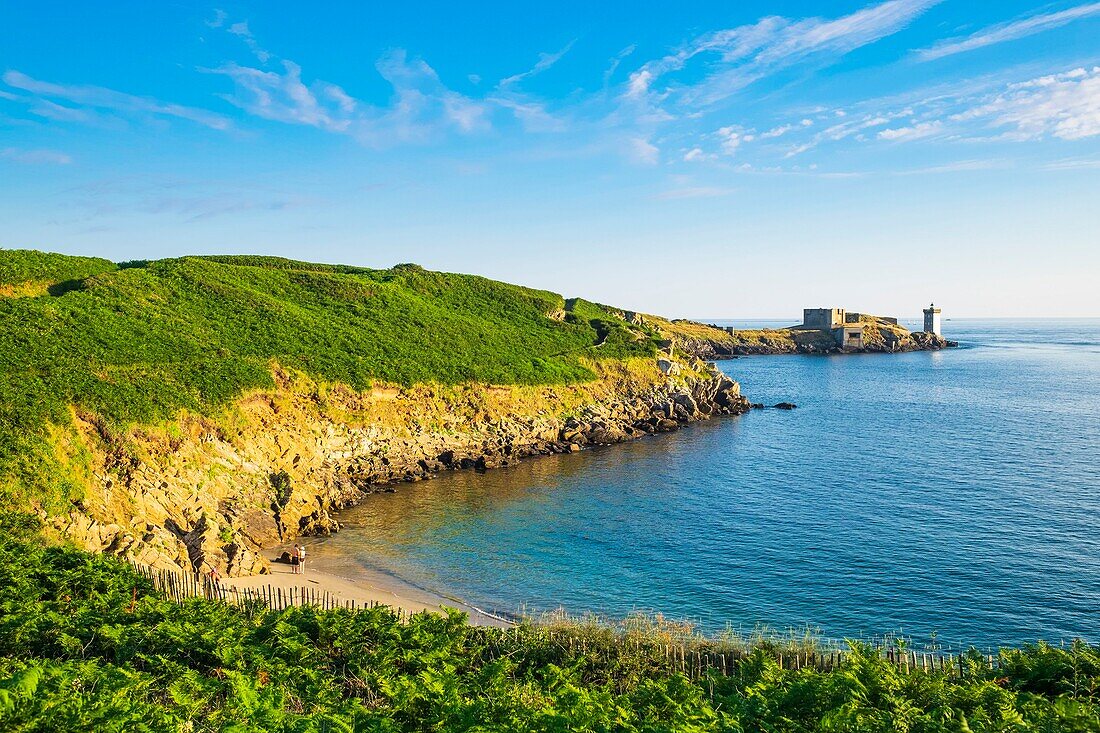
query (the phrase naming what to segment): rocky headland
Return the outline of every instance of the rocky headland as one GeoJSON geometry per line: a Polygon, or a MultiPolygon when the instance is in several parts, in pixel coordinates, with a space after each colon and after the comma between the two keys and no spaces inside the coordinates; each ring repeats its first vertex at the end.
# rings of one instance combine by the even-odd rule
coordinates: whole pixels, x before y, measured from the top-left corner
{"type": "Polygon", "coordinates": [[[378,386],[358,392],[342,385],[323,385],[298,372],[276,368],[275,388],[245,394],[217,416],[183,414],[166,426],[135,426],[122,435],[108,433],[93,415],[74,413],[74,432],[66,441],[70,450],[91,456],[85,495],[67,514],[47,518],[56,531],[88,549],[124,555],[151,566],[202,572],[216,567],[225,576],[265,573],[269,566],[260,549],[305,535],[332,532],[339,527],[333,513],[373,492],[395,490],[396,484],[427,479],[447,470],[488,470],[525,458],[627,441],[715,416],[740,414],[751,408],[736,383],[712,366],[662,353],[657,359],[598,364],[596,381],[550,387],[467,385],[378,386]]]}
{"type": "MultiPolygon", "coordinates": [[[[828,330],[737,331],[643,314],[473,276],[433,272],[408,264],[380,270],[249,256],[192,257],[124,263],[23,250],[0,250],[0,428],[0,502],[16,512],[35,513],[52,532],[87,549],[124,555],[151,566],[234,576],[263,573],[270,567],[261,549],[339,528],[334,512],[376,492],[452,470],[489,470],[526,458],[628,441],[716,416],[737,415],[754,407],[711,361],[743,354],[830,353],[839,350],[828,330]]],[[[873,317],[858,326],[861,350],[890,352],[950,347],[950,342],[873,317]]]]}

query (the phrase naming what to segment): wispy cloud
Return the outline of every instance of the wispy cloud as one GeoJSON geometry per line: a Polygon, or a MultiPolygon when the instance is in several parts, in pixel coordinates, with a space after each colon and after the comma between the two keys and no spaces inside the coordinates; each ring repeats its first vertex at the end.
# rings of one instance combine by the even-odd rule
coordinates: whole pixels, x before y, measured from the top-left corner
{"type": "Polygon", "coordinates": [[[213,17],[204,21],[205,25],[212,28],[219,28],[223,26],[229,15],[223,9],[215,9],[213,17]]]}
{"type": "Polygon", "coordinates": [[[565,47],[554,53],[541,52],[535,65],[527,71],[513,75],[501,80],[499,84],[500,88],[505,88],[517,84],[530,77],[539,74],[555,65],[560,59],[566,55],[575,43],[575,39],[567,43],[565,47]]]}
{"type": "Polygon", "coordinates": [[[1041,167],[1046,170],[1087,170],[1100,169],[1100,159],[1094,158],[1080,158],[1078,159],[1065,159],[1048,163],[1041,167]]]}
{"type": "Polygon", "coordinates": [[[33,164],[49,164],[66,165],[72,163],[72,158],[67,154],[53,150],[45,149],[32,149],[28,150],[8,147],[0,150],[0,159],[9,160],[20,163],[33,164]]]}
{"type": "Polygon", "coordinates": [[[628,158],[639,164],[646,165],[655,165],[659,162],[660,152],[658,147],[653,144],[645,137],[636,136],[625,139],[625,151],[628,158]]]}
{"type": "Polygon", "coordinates": [[[292,62],[283,60],[284,73],[262,70],[231,63],[215,69],[202,70],[229,77],[237,86],[237,94],[223,96],[226,100],[252,114],[270,120],[311,126],[334,132],[344,132],[350,127],[356,104],[340,87],[323,82],[316,82],[311,88],[302,83],[300,66],[292,62]]]}
{"type": "Polygon", "coordinates": [[[984,121],[993,127],[1012,127],[1008,139],[1023,140],[1036,140],[1048,136],[1066,140],[1076,140],[1100,135],[1100,66],[1089,69],[1080,68],[1061,74],[1050,75],[1011,85],[1005,91],[951,117],[955,122],[984,121]]]}
{"type": "Polygon", "coordinates": [[[877,136],[880,140],[893,141],[907,141],[930,137],[943,132],[943,122],[939,120],[933,120],[902,127],[884,129],[878,132],[877,136]]]}
{"type": "Polygon", "coordinates": [[[174,218],[182,223],[200,222],[207,219],[251,212],[278,212],[316,204],[317,200],[298,194],[279,190],[262,185],[243,186],[219,181],[156,176],[127,176],[115,178],[102,179],[68,189],[64,192],[74,209],[93,219],[140,215],[174,218]]]}
{"type": "Polygon", "coordinates": [[[795,127],[791,124],[784,124],[761,133],[760,137],[764,139],[772,139],[777,138],[791,131],[795,127]]]}
{"type": "Polygon", "coordinates": [[[752,142],[756,136],[750,132],[747,132],[740,128],[735,126],[727,126],[717,130],[716,135],[720,141],[720,145],[722,152],[728,155],[733,155],[743,143],[752,142]]]}
{"type": "Polygon", "coordinates": [[[378,72],[394,88],[394,96],[389,107],[377,107],[353,98],[340,86],[319,79],[308,84],[303,81],[301,67],[287,59],[282,62],[283,72],[267,71],[231,63],[216,69],[204,69],[209,73],[226,76],[234,82],[236,91],[223,97],[248,113],[262,118],[292,124],[311,126],[326,131],[351,135],[370,145],[383,146],[399,142],[423,141],[447,129],[467,133],[488,128],[487,108],[485,104],[446,88],[434,70],[423,60],[409,58],[402,49],[383,56],[376,65],[378,72]]]}
{"type": "Polygon", "coordinates": [[[810,18],[795,20],[774,16],[764,18],[756,23],[708,33],[697,37],[676,52],[646,64],[630,76],[623,96],[635,99],[653,91],[661,78],[684,69],[697,57],[707,56],[715,70],[706,73],[702,81],[682,87],[665,86],[659,93],[674,94],[685,103],[696,105],[714,104],[765,76],[810,58],[837,58],[899,31],[940,0],[888,0],[836,19],[810,18]]]}
{"type": "Polygon", "coordinates": [[[138,114],[184,119],[213,129],[226,130],[232,126],[228,118],[210,111],[162,101],[149,97],[133,95],[98,86],[61,84],[36,80],[19,71],[11,70],[3,74],[2,81],[10,87],[28,92],[38,98],[29,100],[37,104],[42,98],[49,100],[64,100],[74,104],[94,108],[111,110],[119,113],[138,114]]]}
{"type": "Polygon", "coordinates": [[[249,49],[261,63],[266,63],[271,58],[272,54],[262,48],[253,35],[248,25],[248,21],[243,21],[232,24],[228,29],[229,33],[241,38],[249,49]]]}
{"type": "Polygon", "coordinates": [[[992,26],[976,32],[967,37],[944,40],[928,48],[917,51],[918,57],[925,62],[960,53],[967,52],[1003,42],[1019,39],[1063,26],[1077,20],[1100,15],[1100,1],[1078,6],[1061,11],[1036,15],[992,26]]]}
{"type": "Polygon", "coordinates": [[[611,59],[610,63],[603,75],[603,80],[605,87],[609,84],[611,79],[623,61],[634,52],[636,48],[636,44],[631,44],[623,49],[611,59]]]}
{"type": "Polygon", "coordinates": [[[544,103],[525,97],[513,94],[498,94],[486,99],[487,102],[497,105],[511,112],[527,131],[534,132],[561,132],[567,129],[567,122],[562,116],[551,113],[544,103]]]}
{"type": "Polygon", "coordinates": [[[928,166],[914,169],[898,171],[896,175],[929,175],[962,172],[1001,170],[1013,167],[1010,161],[1002,160],[989,160],[978,159],[974,160],[963,160],[940,165],[928,166]]]}

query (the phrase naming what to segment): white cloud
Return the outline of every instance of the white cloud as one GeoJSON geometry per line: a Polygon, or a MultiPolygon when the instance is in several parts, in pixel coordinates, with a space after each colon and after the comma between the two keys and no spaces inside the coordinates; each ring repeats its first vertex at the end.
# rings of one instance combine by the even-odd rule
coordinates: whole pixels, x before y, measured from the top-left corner
{"type": "Polygon", "coordinates": [[[38,99],[30,106],[29,111],[39,116],[63,122],[89,122],[96,114],[88,110],[64,106],[45,99],[38,99]]]}
{"type": "Polygon", "coordinates": [[[880,140],[895,141],[906,141],[924,138],[940,133],[943,128],[943,123],[939,120],[921,122],[909,126],[897,128],[888,128],[880,131],[877,136],[880,140]]]}
{"type": "Polygon", "coordinates": [[[650,84],[654,77],[654,72],[644,68],[635,72],[630,75],[625,96],[632,99],[636,99],[642,97],[648,92],[650,84]]]}
{"type": "Polygon", "coordinates": [[[292,124],[307,125],[330,132],[352,135],[366,144],[384,146],[399,142],[422,142],[447,129],[468,133],[489,128],[487,105],[444,87],[434,69],[421,59],[409,59],[402,49],[382,57],[376,64],[377,71],[395,90],[389,107],[377,107],[358,101],[337,85],[319,80],[306,84],[302,79],[301,68],[291,61],[283,60],[284,73],[268,71],[232,64],[206,71],[231,78],[236,87],[235,93],[223,97],[243,110],[262,118],[292,124]]]}
{"type": "Polygon", "coordinates": [[[647,139],[643,137],[630,137],[627,141],[627,154],[630,159],[637,163],[647,165],[654,165],[658,163],[659,159],[660,150],[647,139]]]}
{"type": "Polygon", "coordinates": [[[308,125],[335,132],[346,132],[352,121],[350,115],[354,110],[354,101],[348,109],[349,96],[335,85],[319,82],[309,89],[301,80],[301,67],[290,61],[283,61],[284,73],[243,67],[233,63],[208,71],[230,78],[238,87],[238,95],[224,95],[227,100],[250,113],[267,119],[290,123],[308,125]]]}
{"type": "Polygon", "coordinates": [[[44,149],[35,149],[27,150],[8,147],[0,150],[0,159],[11,160],[19,163],[36,164],[49,164],[66,165],[72,163],[72,158],[67,154],[52,150],[44,149]]]}
{"type": "Polygon", "coordinates": [[[713,32],[698,36],[678,51],[646,64],[631,75],[625,94],[629,98],[636,98],[648,93],[660,77],[683,69],[699,55],[718,56],[718,61],[710,64],[717,69],[710,72],[698,84],[670,88],[688,105],[709,105],[721,100],[764,76],[810,58],[837,58],[898,31],[940,0],[888,0],[836,19],[808,18],[794,21],[776,16],[765,17],[756,23],[713,32]]]}
{"type": "Polygon", "coordinates": [[[2,79],[9,86],[26,91],[40,98],[65,100],[74,104],[126,113],[173,117],[188,120],[213,129],[226,130],[232,126],[230,120],[223,116],[206,110],[160,101],[153,98],[132,95],[102,87],[86,85],[67,85],[36,80],[18,71],[5,72],[2,79]]]}
{"type": "Polygon", "coordinates": [[[778,126],[762,133],[760,137],[763,139],[773,139],[783,135],[794,129],[794,125],[789,124],[778,126]]]}
{"type": "Polygon", "coordinates": [[[1025,37],[1063,26],[1076,20],[1100,15],[1100,2],[1093,2],[1056,12],[1037,15],[985,28],[967,37],[951,39],[940,42],[929,48],[916,52],[921,60],[927,61],[974,50],[988,46],[1025,37]]]}
{"type": "Polygon", "coordinates": [[[215,9],[213,18],[203,22],[209,27],[214,28],[219,28],[223,26],[228,16],[224,10],[220,9],[215,9]]]}
{"type": "Polygon", "coordinates": [[[241,37],[250,50],[257,58],[261,63],[265,63],[271,58],[272,54],[260,47],[249,28],[247,20],[233,24],[228,28],[228,32],[234,35],[241,37]]]}
{"type": "Polygon", "coordinates": [[[611,59],[609,67],[605,71],[603,75],[604,86],[606,86],[624,59],[635,51],[636,47],[633,43],[623,49],[611,59]]]}
{"type": "Polygon", "coordinates": [[[987,120],[994,127],[1014,127],[1013,140],[1036,140],[1048,135],[1065,140],[1075,140],[1100,135],[1100,66],[1087,70],[1081,67],[1065,73],[1045,76],[1025,82],[1011,85],[1003,92],[970,109],[955,115],[953,119],[957,121],[987,120]]]}
{"type": "Polygon", "coordinates": [[[802,127],[808,127],[813,125],[814,123],[812,119],[805,118],[807,119],[802,119],[800,123],[802,127]]]}
{"type": "Polygon", "coordinates": [[[1011,167],[1008,161],[1002,160],[980,160],[964,160],[938,165],[902,171],[898,171],[897,175],[918,175],[978,171],[1001,170],[1011,167]]]}
{"type": "Polygon", "coordinates": [[[729,155],[735,154],[742,143],[754,141],[755,135],[751,133],[746,133],[740,128],[733,126],[726,126],[718,130],[716,134],[720,141],[720,144],[723,152],[729,155]]]}
{"type": "Polygon", "coordinates": [[[703,160],[707,157],[701,147],[694,147],[686,152],[682,158],[684,162],[690,162],[703,160]]]}
{"type": "Polygon", "coordinates": [[[500,81],[499,86],[502,88],[517,84],[525,79],[538,74],[550,68],[554,65],[571,49],[575,42],[575,39],[567,44],[564,48],[555,53],[549,53],[543,52],[539,54],[538,62],[529,70],[506,78],[500,81]]]}
{"type": "Polygon", "coordinates": [[[488,98],[486,101],[497,105],[511,111],[515,118],[519,120],[525,130],[532,132],[560,132],[567,129],[566,121],[550,113],[542,103],[534,101],[515,95],[501,94],[488,98]]]}
{"type": "Polygon", "coordinates": [[[1100,159],[1086,159],[1067,159],[1051,162],[1042,167],[1046,170],[1085,170],[1100,169],[1100,159]]]}

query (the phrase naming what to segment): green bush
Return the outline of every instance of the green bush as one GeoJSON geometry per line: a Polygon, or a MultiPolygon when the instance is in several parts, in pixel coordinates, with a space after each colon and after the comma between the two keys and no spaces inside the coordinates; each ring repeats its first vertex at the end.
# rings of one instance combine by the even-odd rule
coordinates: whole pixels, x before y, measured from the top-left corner
{"type": "Polygon", "coordinates": [[[759,648],[740,661],[731,675],[693,680],[652,663],[653,646],[594,625],[577,627],[575,643],[566,643],[533,626],[510,631],[469,626],[462,614],[419,614],[405,621],[384,607],[360,610],[295,607],[280,612],[195,599],[177,605],[156,594],[147,582],[118,560],[45,545],[34,535],[34,520],[0,516],[0,719],[0,731],[623,731],[1091,731],[1100,730],[1100,649],[1078,644],[1066,650],[1042,645],[1002,651],[999,669],[976,668],[963,678],[921,671],[901,672],[872,648],[856,646],[840,668],[829,671],[780,669],[773,649],[759,648]]]}

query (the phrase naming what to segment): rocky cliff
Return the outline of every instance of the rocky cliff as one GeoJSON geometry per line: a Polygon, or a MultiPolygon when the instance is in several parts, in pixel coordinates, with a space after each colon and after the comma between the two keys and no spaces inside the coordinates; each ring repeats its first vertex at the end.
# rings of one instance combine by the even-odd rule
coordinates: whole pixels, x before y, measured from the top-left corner
{"type": "Polygon", "coordinates": [[[339,526],[332,513],[372,492],[393,490],[394,483],[422,480],[445,470],[494,468],[526,457],[571,451],[630,440],[710,417],[743,413],[749,407],[737,384],[709,364],[686,362],[663,352],[658,359],[592,362],[598,378],[588,382],[558,386],[422,385],[407,387],[378,385],[364,391],[319,382],[303,373],[275,367],[274,388],[251,391],[212,417],[185,411],[164,424],[136,426],[115,434],[94,415],[74,410],[72,427],[55,431],[54,442],[63,457],[83,456],[85,493],[67,514],[48,518],[55,530],[89,549],[127,555],[149,565],[203,571],[215,566],[225,575],[264,573],[268,564],[259,549],[306,534],[331,532],[339,526]]]}

